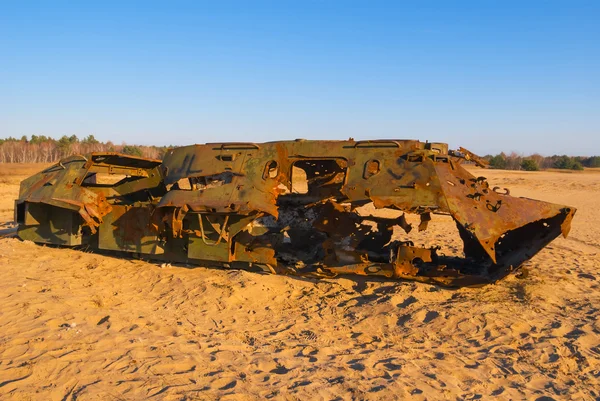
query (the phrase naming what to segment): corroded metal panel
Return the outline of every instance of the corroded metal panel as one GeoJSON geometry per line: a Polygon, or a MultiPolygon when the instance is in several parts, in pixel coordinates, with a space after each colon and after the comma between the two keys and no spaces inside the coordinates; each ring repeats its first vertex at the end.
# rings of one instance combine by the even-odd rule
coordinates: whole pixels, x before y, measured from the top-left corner
{"type": "Polygon", "coordinates": [[[143,254],[154,255],[164,254],[163,242],[160,237],[158,232],[152,224],[152,211],[149,207],[122,205],[113,205],[111,213],[107,214],[99,226],[98,239],[98,248],[103,250],[124,251],[143,254]]]}

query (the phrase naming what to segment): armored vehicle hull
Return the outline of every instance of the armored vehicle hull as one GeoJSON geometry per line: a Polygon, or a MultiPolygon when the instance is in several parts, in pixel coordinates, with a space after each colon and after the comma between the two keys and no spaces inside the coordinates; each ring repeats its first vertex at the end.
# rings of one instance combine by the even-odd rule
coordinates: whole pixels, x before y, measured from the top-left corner
{"type": "Polygon", "coordinates": [[[484,166],[483,160],[464,149],[450,152],[444,143],[426,143],[414,140],[334,141],[297,140],[265,143],[222,143],[186,146],[169,150],[162,161],[111,153],[96,153],[69,157],[22,182],[19,196],[14,205],[19,238],[39,243],[131,253],[144,258],[192,264],[241,268],[284,274],[327,276],[353,274],[415,280],[453,286],[485,284],[500,279],[519,267],[560,234],[567,236],[575,208],[511,196],[508,191],[490,187],[484,177],[475,177],[461,166],[465,160],[484,166]],[[438,246],[418,247],[410,240],[412,232],[426,230],[433,214],[447,215],[453,219],[464,244],[463,256],[438,255],[438,246]],[[390,209],[395,211],[393,218],[364,213],[368,210],[390,209]],[[407,215],[419,216],[418,228],[408,223],[407,215]]]}

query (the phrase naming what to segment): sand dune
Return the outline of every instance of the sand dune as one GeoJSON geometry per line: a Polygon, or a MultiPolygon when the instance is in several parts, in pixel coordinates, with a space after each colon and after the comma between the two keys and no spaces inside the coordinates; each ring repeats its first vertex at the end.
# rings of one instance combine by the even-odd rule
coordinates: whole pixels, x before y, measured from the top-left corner
{"type": "MultiPolygon", "coordinates": [[[[600,389],[600,173],[514,172],[477,170],[495,185],[511,187],[512,194],[572,205],[578,208],[570,238],[557,240],[527,263],[527,278],[512,277],[484,288],[451,290],[410,282],[371,281],[355,278],[317,280],[250,273],[242,271],[164,266],[142,261],[41,246],[15,239],[0,239],[0,400],[167,400],[340,399],[490,399],[599,399],[600,389]]],[[[0,175],[0,220],[12,218],[12,202],[18,190],[19,175],[0,175]]],[[[446,218],[435,218],[421,241],[444,242],[450,251],[457,246],[446,218]]]]}

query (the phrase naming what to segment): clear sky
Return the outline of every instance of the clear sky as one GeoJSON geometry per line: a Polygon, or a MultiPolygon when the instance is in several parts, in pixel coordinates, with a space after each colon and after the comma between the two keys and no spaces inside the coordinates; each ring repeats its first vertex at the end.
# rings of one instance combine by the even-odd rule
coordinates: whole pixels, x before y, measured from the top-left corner
{"type": "Polygon", "coordinates": [[[0,2],[0,137],[40,134],[52,136],[94,134],[97,139],[140,144],[175,145],[220,141],[264,141],[295,138],[328,139],[411,138],[447,142],[453,147],[464,146],[479,154],[513,151],[528,153],[585,155],[600,154],[600,1],[361,1],[279,1],[268,2],[246,1],[163,1],[0,2]]]}

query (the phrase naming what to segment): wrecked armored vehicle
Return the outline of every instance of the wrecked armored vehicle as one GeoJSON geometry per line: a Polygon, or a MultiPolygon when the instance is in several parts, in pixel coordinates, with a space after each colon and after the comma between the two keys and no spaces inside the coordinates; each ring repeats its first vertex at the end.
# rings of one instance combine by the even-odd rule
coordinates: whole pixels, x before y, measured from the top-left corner
{"type": "Polygon", "coordinates": [[[214,265],[287,274],[330,276],[341,274],[356,274],[415,280],[453,286],[482,284],[495,281],[517,268],[560,234],[567,236],[575,208],[511,196],[508,191],[490,187],[484,177],[475,177],[460,165],[466,159],[481,165],[483,161],[464,149],[450,152],[444,143],[425,143],[415,140],[325,141],[297,140],[265,143],[225,143],[185,146],[170,150],[162,161],[111,153],[98,153],[69,157],[22,182],[15,209],[19,238],[33,242],[111,251],[125,251],[143,258],[210,266],[214,265]],[[438,246],[416,246],[410,236],[426,229],[433,215],[444,215],[456,224],[458,235],[464,244],[459,255],[442,255],[438,246]],[[419,218],[414,227],[408,221],[410,216],[419,218]]]}

